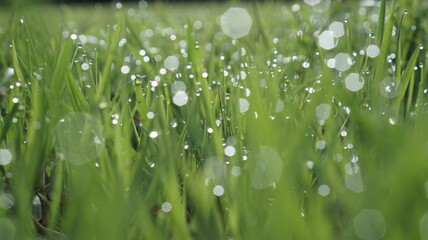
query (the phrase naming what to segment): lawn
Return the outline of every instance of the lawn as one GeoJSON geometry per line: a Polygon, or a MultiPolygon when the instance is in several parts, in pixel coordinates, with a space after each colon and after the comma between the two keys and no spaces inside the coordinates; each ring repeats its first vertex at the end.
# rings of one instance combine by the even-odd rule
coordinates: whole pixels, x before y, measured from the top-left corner
{"type": "Polygon", "coordinates": [[[295,2],[211,3],[155,3],[91,5],[37,5],[28,3],[0,9],[0,239],[113,239],[428,239],[428,105],[427,58],[428,6],[424,0],[341,1],[331,0],[304,0],[295,2]]]}

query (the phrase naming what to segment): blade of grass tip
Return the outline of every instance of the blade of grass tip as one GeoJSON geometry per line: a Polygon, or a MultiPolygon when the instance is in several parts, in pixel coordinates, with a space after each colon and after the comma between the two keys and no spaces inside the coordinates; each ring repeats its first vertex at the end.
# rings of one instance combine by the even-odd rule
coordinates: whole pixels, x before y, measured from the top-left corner
{"type": "Polygon", "coordinates": [[[425,80],[424,82],[426,75],[425,66],[423,66],[419,68],[420,70],[419,81],[417,98],[416,99],[415,110],[416,116],[421,114],[422,109],[424,96],[424,92],[425,80]]]}
{"type": "Polygon", "coordinates": [[[68,71],[66,77],[67,82],[66,86],[69,93],[73,106],[74,107],[76,111],[83,112],[87,112],[89,109],[89,105],[80,89],[71,72],[72,71],[68,71]]]}
{"type": "Polygon", "coordinates": [[[189,57],[194,64],[195,65],[194,69],[195,73],[194,81],[194,85],[197,86],[196,82],[200,82],[202,101],[203,99],[203,107],[205,107],[200,110],[206,112],[206,115],[209,126],[215,129],[212,135],[214,142],[214,147],[216,151],[217,156],[223,156],[222,138],[220,129],[215,123],[215,119],[213,107],[211,101],[212,99],[211,92],[208,85],[207,80],[202,77],[203,67],[202,58],[200,54],[199,48],[195,44],[194,38],[192,36],[190,27],[188,31],[187,37],[189,48],[189,57]]]}
{"type": "Polygon", "coordinates": [[[383,37],[385,21],[386,13],[386,0],[381,0],[381,2],[379,12],[378,24],[377,29],[376,36],[378,39],[378,45],[381,46],[383,41],[383,37]]]}
{"type": "Polygon", "coordinates": [[[108,38],[106,39],[111,39],[108,46],[107,51],[106,62],[104,63],[104,67],[99,77],[99,80],[96,93],[96,101],[100,101],[99,100],[103,94],[109,94],[107,89],[110,89],[110,76],[111,68],[114,58],[116,57],[115,52],[119,43],[122,31],[123,19],[121,18],[119,22],[116,26],[116,28],[111,26],[109,26],[108,31],[108,38]]]}
{"type": "Polygon", "coordinates": [[[397,55],[396,60],[397,58],[396,69],[396,79],[401,79],[402,67],[402,44],[401,31],[403,23],[404,17],[407,13],[407,11],[404,11],[401,17],[400,22],[398,29],[397,40],[397,55]]]}
{"type": "Polygon", "coordinates": [[[414,81],[411,83],[412,85],[408,84],[411,82],[412,77],[414,77],[414,66],[415,66],[419,56],[420,51],[418,48],[413,54],[410,59],[406,68],[403,73],[402,78],[400,81],[401,88],[398,96],[395,101],[395,106],[398,111],[399,107],[404,100],[405,94],[407,90],[409,90],[409,94],[407,101],[412,101],[413,96],[409,96],[413,95],[414,81]]]}
{"type": "Polygon", "coordinates": [[[63,181],[63,161],[59,160],[55,169],[57,171],[55,171],[52,183],[53,184],[51,196],[50,194],[51,204],[49,211],[48,220],[48,224],[47,228],[50,229],[54,229],[57,224],[57,219],[59,214],[59,210],[61,202],[62,191],[63,181]]]}
{"type": "MultiPolygon", "coordinates": [[[[372,82],[373,86],[370,86],[372,96],[378,96],[374,93],[377,93],[378,87],[383,78],[385,77],[387,72],[386,69],[386,65],[387,57],[391,41],[392,34],[394,23],[394,18],[393,13],[391,13],[387,20],[385,24],[384,32],[379,36],[377,36],[382,38],[381,44],[379,45],[381,49],[380,54],[377,58],[375,62],[375,66],[374,81],[372,82]]],[[[379,102],[375,100],[377,99],[373,99],[374,102],[379,102]]]]}
{"type": "Polygon", "coordinates": [[[14,71],[18,79],[19,80],[23,81],[25,80],[22,72],[20,66],[18,59],[18,57],[16,49],[16,45],[14,39],[12,41],[12,60],[14,68],[14,71]]]}
{"type": "Polygon", "coordinates": [[[407,102],[405,110],[405,116],[408,118],[411,116],[409,115],[412,102],[413,102],[414,87],[415,77],[415,71],[413,71],[412,70],[409,84],[409,88],[407,102]]]}

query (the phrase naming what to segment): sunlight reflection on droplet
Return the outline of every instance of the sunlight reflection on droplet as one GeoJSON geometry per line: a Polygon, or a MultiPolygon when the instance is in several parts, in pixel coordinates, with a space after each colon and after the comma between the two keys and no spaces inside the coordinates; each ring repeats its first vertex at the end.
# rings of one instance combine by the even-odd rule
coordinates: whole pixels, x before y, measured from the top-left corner
{"type": "Polygon", "coordinates": [[[364,85],[364,80],[359,74],[355,73],[350,73],[345,79],[345,87],[349,90],[354,92],[358,91],[362,89],[364,85]]]}
{"type": "Polygon", "coordinates": [[[157,131],[153,131],[149,133],[149,137],[153,139],[157,137],[158,137],[158,132],[157,131]]]}
{"type": "Polygon", "coordinates": [[[222,32],[226,35],[230,37],[235,39],[240,38],[246,35],[250,32],[252,21],[251,17],[245,9],[241,8],[230,8],[221,16],[220,21],[222,32]]]}
{"type": "Polygon", "coordinates": [[[362,239],[367,240],[374,240],[379,239],[383,237],[386,231],[386,226],[385,219],[379,211],[370,209],[363,209],[354,219],[354,226],[355,234],[362,239]]]}

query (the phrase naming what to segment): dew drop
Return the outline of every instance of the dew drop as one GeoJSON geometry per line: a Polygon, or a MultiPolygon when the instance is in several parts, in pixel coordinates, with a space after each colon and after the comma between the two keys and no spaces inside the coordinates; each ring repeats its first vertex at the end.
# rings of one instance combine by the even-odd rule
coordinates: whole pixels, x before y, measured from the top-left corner
{"type": "Polygon", "coordinates": [[[224,190],[223,186],[219,185],[216,185],[213,189],[213,194],[216,196],[222,196],[224,194],[224,190]]]}
{"type": "Polygon", "coordinates": [[[342,72],[349,70],[350,68],[353,64],[351,57],[350,58],[349,54],[344,53],[340,53],[336,55],[335,60],[335,69],[342,72]]]}
{"type": "Polygon", "coordinates": [[[370,209],[364,209],[355,217],[353,222],[354,226],[355,234],[362,239],[367,240],[374,240],[379,239],[383,237],[386,231],[386,226],[385,219],[379,211],[370,209]]]}
{"type": "Polygon", "coordinates": [[[334,22],[330,24],[329,29],[329,30],[333,32],[333,36],[336,38],[340,38],[340,37],[344,36],[345,32],[343,23],[339,22],[334,22]]]}
{"type": "Polygon", "coordinates": [[[220,21],[222,32],[226,35],[230,37],[235,39],[243,37],[249,33],[251,28],[252,22],[252,18],[246,10],[242,8],[230,8],[220,17],[220,21]]]}
{"type": "Polygon", "coordinates": [[[10,164],[12,160],[12,156],[9,150],[7,149],[0,149],[0,165],[6,165],[10,164]]]}
{"type": "Polygon", "coordinates": [[[189,99],[188,98],[188,94],[187,96],[186,92],[180,90],[176,92],[173,98],[173,103],[178,106],[182,106],[186,105],[189,99]]]}
{"type": "Polygon", "coordinates": [[[248,111],[249,109],[250,104],[249,104],[248,100],[244,98],[240,98],[239,101],[239,111],[242,113],[244,113],[248,111]]]}
{"type": "Polygon", "coordinates": [[[152,131],[149,133],[149,137],[153,139],[158,137],[158,132],[156,131],[152,131]]]}
{"type": "Polygon", "coordinates": [[[178,69],[179,63],[179,59],[175,56],[168,56],[164,61],[165,68],[171,71],[176,71],[178,69]]]}
{"type": "Polygon", "coordinates": [[[345,79],[345,87],[349,90],[353,92],[356,92],[362,89],[364,85],[364,80],[359,74],[355,73],[350,73],[345,79]]]}
{"type": "Polygon", "coordinates": [[[162,202],[161,209],[162,211],[166,213],[168,213],[172,211],[172,204],[169,202],[164,202],[163,204],[162,202]]]}
{"type": "Polygon", "coordinates": [[[376,45],[369,45],[366,50],[367,56],[371,58],[374,58],[378,56],[380,52],[380,50],[378,46],[376,45]]]}
{"type": "Polygon", "coordinates": [[[318,40],[320,47],[327,50],[330,50],[336,47],[337,46],[337,42],[335,38],[334,37],[334,32],[332,31],[324,31],[319,35],[318,40]]]}
{"type": "Polygon", "coordinates": [[[227,146],[226,148],[225,146],[224,153],[225,155],[229,157],[231,157],[235,155],[236,151],[236,149],[232,146],[227,146]]]}
{"type": "Polygon", "coordinates": [[[330,190],[329,186],[325,185],[321,185],[318,189],[318,191],[319,195],[324,196],[328,196],[330,192],[330,190]]]}
{"type": "Polygon", "coordinates": [[[128,74],[130,71],[130,67],[126,65],[125,65],[121,67],[121,73],[124,74],[128,74]]]}

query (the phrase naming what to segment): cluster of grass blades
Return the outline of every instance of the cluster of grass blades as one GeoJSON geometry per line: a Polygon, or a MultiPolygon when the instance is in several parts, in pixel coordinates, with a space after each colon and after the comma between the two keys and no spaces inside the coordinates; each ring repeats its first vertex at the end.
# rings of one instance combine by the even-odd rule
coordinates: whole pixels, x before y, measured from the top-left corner
{"type": "Polygon", "coordinates": [[[174,4],[148,3],[83,6],[18,5],[10,15],[0,8],[0,205],[0,239],[343,239],[428,239],[428,167],[427,64],[426,42],[428,26],[424,20],[428,7],[422,0],[368,1],[305,0],[291,3],[270,2],[247,4],[174,4]]]}

